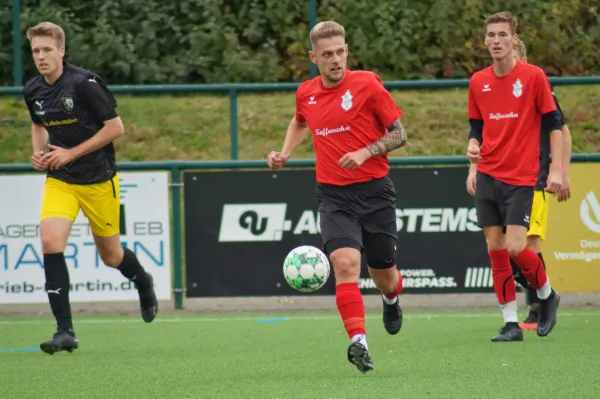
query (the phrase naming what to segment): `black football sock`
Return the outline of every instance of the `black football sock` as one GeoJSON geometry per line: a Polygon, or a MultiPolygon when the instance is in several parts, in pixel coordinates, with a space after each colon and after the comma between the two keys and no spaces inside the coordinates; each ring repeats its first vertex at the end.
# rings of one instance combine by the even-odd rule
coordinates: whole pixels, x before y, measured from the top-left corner
{"type": "Polygon", "coordinates": [[[538,257],[539,257],[544,268],[546,271],[546,268],[545,261],[544,261],[542,253],[540,252],[541,253],[537,253],[538,257]]]}
{"type": "Polygon", "coordinates": [[[72,328],[72,318],[69,298],[70,280],[65,258],[63,253],[43,254],[44,263],[44,267],[46,282],[45,287],[52,312],[56,319],[59,331],[67,331],[72,328]]]}
{"type": "Polygon", "coordinates": [[[530,306],[537,304],[539,304],[540,300],[537,294],[537,290],[531,287],[528,287],[526,295],[526,304],[530,306]]]}
{"type": "MultiPolygon", "coordinates": [[[[528,305],[539,304],[540,300],[537,295],[537,291],[534,289],[530,287],[527,291],[527,296],[526,300],[528,305]]],[[[538,256],[545,270],[546,270],[546,266],[543,257],[542,253],[537,253],[538,256]]]]}
{"type": "Polygon", "coordinates": [[[510,259],[511,269],[512,267],[513,274],[515,281],[519,283],[523,288],[527,289],[529,288],[529,284],[527,280],[523,274],[520,268],[514,261],[514,260],[510,259]]]}
{"type": "Polygon", "coordinates": [[[122,263],[118,267],[118,269],[122,274],[126,278],[134,282],[138,288],[147,288],[150,283],[149,277],[137,258],[135,254],[129,249],[123,246],[124,252],[122,263]]]}

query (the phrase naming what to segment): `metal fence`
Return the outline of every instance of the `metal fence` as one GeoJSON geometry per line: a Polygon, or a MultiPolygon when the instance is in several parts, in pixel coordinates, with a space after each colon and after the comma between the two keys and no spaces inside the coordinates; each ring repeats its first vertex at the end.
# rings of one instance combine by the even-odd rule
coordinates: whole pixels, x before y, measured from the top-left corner
{"type": "MultiPolygon", "coordinates": [[[[239,151],[238,144],[238,98],[240,93],[275,92],[284,92],[295,91],[301,83],[290,83],[220,84],[188,84],[166,85],[108,85],[112,92],[116,94],[165,94],[188,93],[217,93],[229,95],[230,143],[230,160],[238,160],[239,151]]],[[[469,79],[446,79],[442,80],[427,80],[387,81],[383,85],[389,90],[436,89],[467,88],[469,83],[469,79]]],[[[600,75],[591,77],[553,77],[549,78],[551,86],[582,85],[600,85],[600,75]]],[[[0,87],[0,95],[21,95],[22,87],[13,86],[11,87],[0,87]]]]}

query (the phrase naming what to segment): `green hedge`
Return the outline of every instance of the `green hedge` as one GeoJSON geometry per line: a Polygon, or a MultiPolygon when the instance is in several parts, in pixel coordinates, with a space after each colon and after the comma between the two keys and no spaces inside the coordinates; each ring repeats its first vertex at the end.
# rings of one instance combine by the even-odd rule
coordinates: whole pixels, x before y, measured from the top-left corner
{"type": "MultiPolygon", "coordinates": [[[[308,49],[308,8],[306,0],[78,0],[62,1],[39,0],[22,0],[23,67],[25,79],[35,74],[25,30],[31,25],[46,20],[60,24],[66,30],[68,59],[72,62],[100,73],[112,84],[299,81],[309,77],[308,49]]],[[[318,10],[319,20],[333,19],[345,25],[351,53],[350,67],[375,70],[385,79],[446,78],[465,78],[490,61],[483,44],[483,20],[487,14],[508,9],[520,18],[520,35],[528,45],[531,61],[543,67],[549,75],[600,75],[600,39],[599,8],[596,0],[373,0],[320,0],[318,10]]],[[[12,84],[12,33],[10,1],[4,1],[0,8],[0,84],[12,84]]]]}

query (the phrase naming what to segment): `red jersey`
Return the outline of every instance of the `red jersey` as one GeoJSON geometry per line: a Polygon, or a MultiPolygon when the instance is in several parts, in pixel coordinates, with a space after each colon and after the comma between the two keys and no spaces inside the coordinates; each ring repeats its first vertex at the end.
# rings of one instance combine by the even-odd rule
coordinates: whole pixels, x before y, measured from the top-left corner
{"type": "Polygon", "coordinates": [[[476,169],[508,184],[522,186],[535,186],[540,164],[540,130],[542,114],[555,111],[556,107],[548,81],[543,71],[536,66],[517,61],[515,67],[508,75],[497,77],[492,66],[477,72],[470,78],[468,97],[468,118],[483,120],[483,144],[480,152],[481,158],[476,169]]]}
{"type": "Polygon", "coordinates": [[[389,166],[387,154],[368,159],[356,170],[343,169],[338,162],[347,153],[358,150],[375,142],[385,135],[387,127],[394,123],[402,114],[391,95],[384,87],[380,78],[372,72],[347,70],[343,79],[337,86],[330,88],[324,87],[320,76],[303,83],[296,92],[296,112],[295,117],[298,122],[306,122],[312,134],[316,158],[316,176],[317,182],[342,186],[384,177],[388,174],[389,166]]]}

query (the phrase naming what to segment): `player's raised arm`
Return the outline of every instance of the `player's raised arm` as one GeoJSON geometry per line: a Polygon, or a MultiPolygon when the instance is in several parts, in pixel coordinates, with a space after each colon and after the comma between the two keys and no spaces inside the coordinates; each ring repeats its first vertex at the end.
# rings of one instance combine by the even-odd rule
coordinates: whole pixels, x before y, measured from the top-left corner
{"type": "Polygon", "coordinates": [[[40,124],[32,123],[31,131],[33,152],[31,159],[33,167],[38,171],[42,171],[47,169],[47,164],[41,160],[45,152],[48,142],[49,138],[47,130],[40,124]]]}
{"type": "MultiPolygon", "coordinates": [[[[117,117],[104,121],[104,126],[98,133],[79,145],[71,149],[73,153],[73,159],[77,159],[85,155],[102,148],[124,134],[124,127],[121,119],[118,115],[117,117]]],[[[58,148],[51,145],[51,149],[55,150],[58,148]]]]}
{"type": "Polygon", "coordinates": [[[298,106],[298,97],[297,99],[296,114],[289,123],[282,149],[280,152],[276,151],[271,151],[267,158],[267,163],[271,169],[278,169],[284,166],[284,165],[293,153],[305,138],[308,130],[308,125],[298,106]]]}
{"type": "Polygon", "coordinates": [[[400,119],[403,112],[396,104],[392,96],[384,87],[380,78],[376,75],[374,75],[369,103],[371,111],[379,122],[386,127],[382,137],[368,145],[356,151],[345,154],[339,161],[340,166],[345,169],[356,170],[366,161],[371,158],[383,156],[395,150],[404,146],[407,142],[407,132],[400,119]]]}
{"type": "Polygon", "coordinates": [[[76,89],[81,98],[85,101],[89,109],[103,122],[104,126],[95,134],[87,140],[72,148],[68,149],[53,145],[48,146],[52,151],[45,155],[43,159],[48,164],[48,168],[52,170],[57,169],[63,165],[73,161],[102,148],[111,143],[124,134],[124,127],[121,119],[116,112],[116,101],[108,89],[101,80],[100,78],[90,76],[83,79],[77,84],[76,89]]]}
{"type": "Polygon", "coordinates": [[[308,126],[305,121],[299,122],[296,117],[293,117],[289,124],[284,142],[281,153],[288,157],[292,155],[297,148],[304,140],[306,136],[308,130],[308,126]]]}
{"type": "Polygon", "coordinates": [[[399,118],[396,121],[387,127],[384,135],[378,140],[357,151],[345,154],[340,160],[339,163],[342,168],[353,170],[358,169],[367,159],[385,155],[394,150],[403,147],[407,142],[407,133],[399,118]]]}
{"type": "Polygon", "coordinates": [[[402,147],[407,143],[407,133],[399,118],[397,120],[386,128],[386,132],[382,138],[371,144],[366,147],[371,157],[383,155],[402,147]]]}

